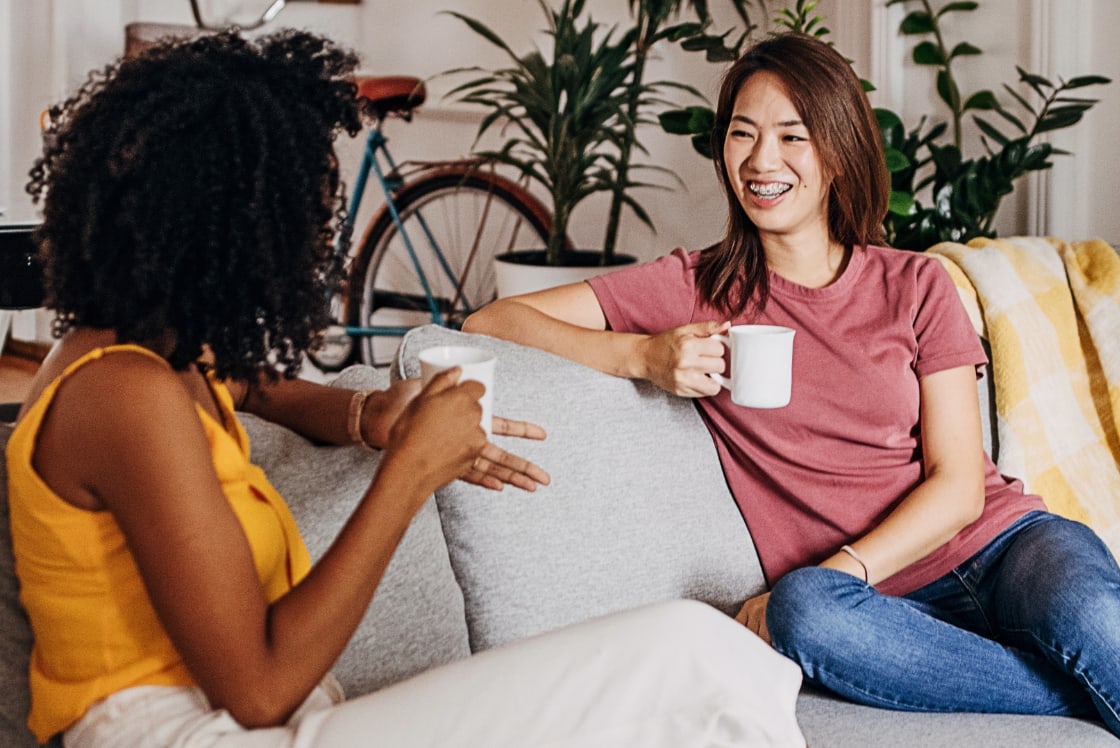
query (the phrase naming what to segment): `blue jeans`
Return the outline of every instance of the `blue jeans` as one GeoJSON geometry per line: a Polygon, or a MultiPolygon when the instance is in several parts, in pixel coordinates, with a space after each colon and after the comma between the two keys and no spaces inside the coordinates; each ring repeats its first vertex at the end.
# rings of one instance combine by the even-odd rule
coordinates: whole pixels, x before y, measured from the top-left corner
{"type": "Polygon", "coordinates": [[[799,663],[807,679],[854,702],[880,707],[911,711],[1011,713],[1080,716],[1099,715],[1112,733],[1120,736],[1120,568],[1103,542],[1087,526],[1036,510],[1021,517],[973,557],[939,579],[904,597],[885,596],[852,574],[811,566],[790,572],[775,584],[767,607],[767,623],[775,649],[799,663]]]}

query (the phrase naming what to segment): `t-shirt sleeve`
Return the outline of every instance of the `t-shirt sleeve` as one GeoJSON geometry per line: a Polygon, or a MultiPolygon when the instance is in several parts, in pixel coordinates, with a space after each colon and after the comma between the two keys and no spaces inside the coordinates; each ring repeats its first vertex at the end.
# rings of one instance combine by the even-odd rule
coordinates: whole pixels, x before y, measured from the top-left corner
{"type": "Polygon", "coordinates": [[[917,346],[915,369],[919,378],[939,371],[966,365],[982,366],[987,363],[986,355],[950,276],[940,262],[933,258],[922,258],[916,277],[918,293],[914,324],[917,346]]]}
{"type": "Polygon", "coordinates": [[[692,322],[696,304],[695,281],[695,260],[698,253],[690,253],[683,249],[678,249],[651,262],[599,276],[588,281],[597,297],[609,328],[615,331],[654,334],[692,322]]]}

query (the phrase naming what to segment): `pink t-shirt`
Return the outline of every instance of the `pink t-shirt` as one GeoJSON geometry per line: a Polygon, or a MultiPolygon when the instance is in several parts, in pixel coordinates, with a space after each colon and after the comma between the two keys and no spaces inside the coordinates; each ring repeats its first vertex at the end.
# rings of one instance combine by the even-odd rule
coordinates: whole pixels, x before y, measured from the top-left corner
{"type": "MultiPolygon", "coordinates": [[[[795,328],[792,399],[788,407],[770,410],[744,408],[731,403],[728,391],[696,401],[716,444],[728,483],[755,541],[765,574],[771,584],[793,569],[818,563],[875,527],[922,480],[918,378],[940,370],[986,363],[985,355],[948,274],[935,258],[908,251],[874,247],[854,251],[842,277],[822,289],[800,286],[770,272],[770,298],[763,314],[731,321],[778,325],[795,328]]],[[[724,319],[724,315],[699,300],[695,284],[695,265],[700,253],[680,249],[655,261],[590,280],[611,330],[652,334],[692,322],[724,319]]],[[[1045,507],[1039,497],[1024,494],[1021,482],[1004,477],[986,460],[986,505],[981,517],[938,550],[877,585],[886,594],[905,594],[933,581],[966,560],[1024,512],[1045,507]]]]}

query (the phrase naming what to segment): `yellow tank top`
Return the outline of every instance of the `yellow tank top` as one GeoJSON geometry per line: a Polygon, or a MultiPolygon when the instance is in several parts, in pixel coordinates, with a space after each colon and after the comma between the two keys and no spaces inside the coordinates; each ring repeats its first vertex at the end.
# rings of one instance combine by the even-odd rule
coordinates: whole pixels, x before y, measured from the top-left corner
{"type": "MultiPolygon", "coordinates": [[[[59,498],[33,470],[33,456],[42,421],[59,387],[77,368],[117,350],[137,352],[165,361],[152,352],[136,345],[120,345],[93,350],[71,365],[47,387],[16,428],[7,447],[11,524],[16,569],[35,640],[30,663],[31,710],[27,724],[42,743],[81,717],[92,703],[121,689],[142,685],[187,685],[195,683],[157,618],[122,533],[110,512],[83,510],[59,498]]],[[[213,463],[226,496],[246,532],[263,590],[270,602],[283,595],[307,573],[311,561],[288,507],[259,468],[250,462],[247,435],[234,415],[231,395],[225,386],[211,378],[210,384],[231,434],[199,405],[198,412],[209,442],[213,463]]]]}

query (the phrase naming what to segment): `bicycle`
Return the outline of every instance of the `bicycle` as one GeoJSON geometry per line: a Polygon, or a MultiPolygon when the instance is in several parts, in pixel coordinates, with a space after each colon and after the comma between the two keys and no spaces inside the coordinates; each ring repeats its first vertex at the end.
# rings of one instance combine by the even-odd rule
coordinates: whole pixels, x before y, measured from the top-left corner
{"type": "MultiPolygon", "coordinates": [[[[372,172],[384,198],[353,251],[347,254],[344,240],[335,245],[345,271],[344,290],[329,300],[333,324],[323,332],[320,345],[308,354],[315,365],[330,373],[360,359],[364,363],[381,367],[390,362],[406,330],[428,322],[457,329],[469,314],[497,297],[493,257],[520,249],[536,249],[545,246],[552,214],[525,186],[494,171],[492,164],[469,158],[435,162],[407,161],[398,165],[389,149],[383,126],[390,117],[410,122],[415,111],[424,103],[427,93],[422,79],[403,76],[357,76],[354,82],[371,122],[351,195],[342,235],[350,237],[372,172]]],[[[254,22],[238,26],[242,30],[256,29],[274,19],[285,6],[285,0],[273,0],[254,22]]],[[[230,24],[208,23],[199,11],[197,0],[189,0],[197,29],[204,31],[222,30],[230,24]]]]}
{"type": "Polygon", "coordinates": [[[492,165],[475,159],[395,163],[382,127],[390,116],[409,121],[427,97],[421,79],[401,76],[360,76],[355,79],[361,99],[372,119],[349,204],[346,231],[351,230],[372,172],[382,191],[385,202],[370,221],[352,256],[339,258],[348,263],[346,287],[342,295],[331,300],[335,323],[324,333],[322,345],[310,354],[314,363],[325,371],[334,371],[357,359],[376,367],[388,364],[406,330],[428,322],[457,329],[470,313],[497,297],[493,257],[506,252],[544,247],[552,214],[526,187],[494,171],[492,165]]]}

